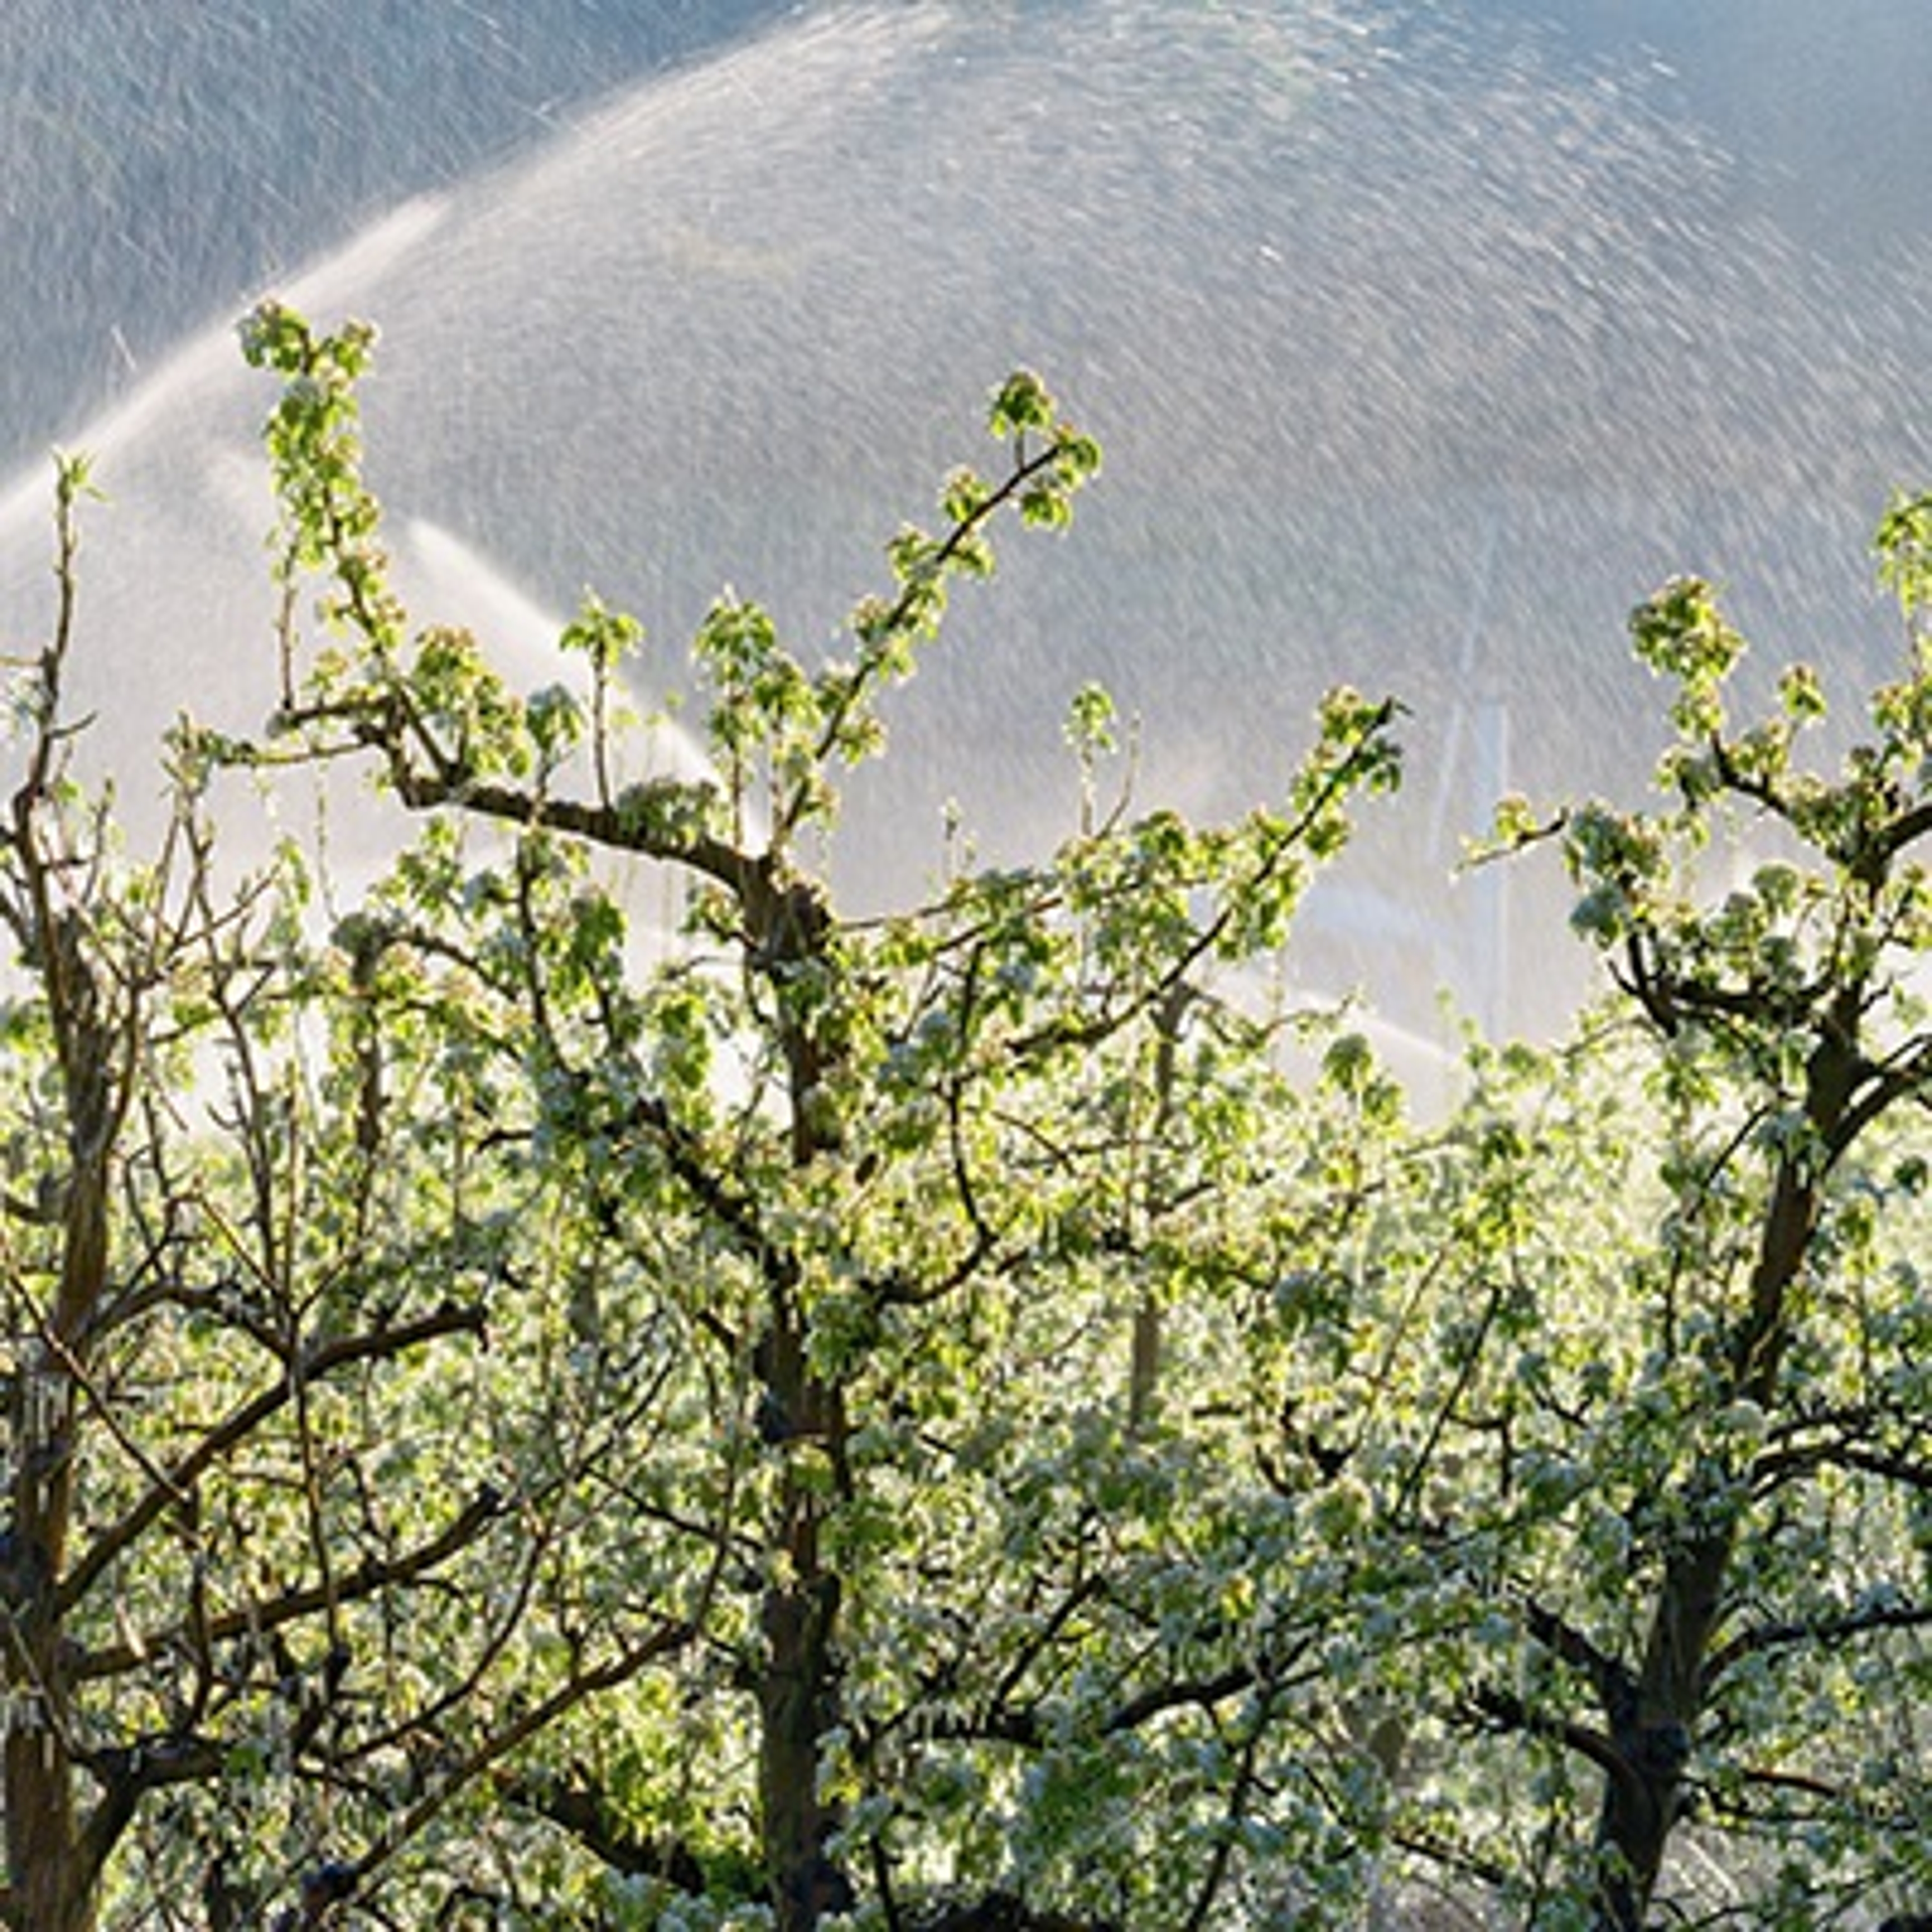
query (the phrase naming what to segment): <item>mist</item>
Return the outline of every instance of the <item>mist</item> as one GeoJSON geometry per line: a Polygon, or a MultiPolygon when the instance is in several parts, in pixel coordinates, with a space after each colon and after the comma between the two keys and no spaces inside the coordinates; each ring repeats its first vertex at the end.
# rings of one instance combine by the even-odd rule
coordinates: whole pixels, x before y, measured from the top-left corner
{"type": "MultiPolygon", "coordinates": [[[[646,620],[650,692],[682,683],[684,640],[724,584],[768,601],[796,648],[833,647],[844,610],[884,574],[879,545],[956,461],[976,458],[983,394],[1014,363],[1036,365],[1107,451],[1107,470],[1064,542],[1009,542],[1000,582],[960,602],[946,639],[892,714],[893,752],[857,781],[832,866],[854,908],[904,900],[933,877],[954,808],[990,860],[1036,849],[1071,826],[1075,784],[1058,719],[1078,685],[1100,678],[1140,723],[1136,800],[1237,812],[1285,783],[1322,688],[1344,680],[1404,700],[1411,778],[1314,902],[1300,942],[1312,980],[1426,1024],[1442,987],[1495,1025],[1553,1024],[1587,983],[1552,868],[1459,880],[1460,844],[1505,788],[1550,799],[1645,784],[1662,704],[1623,646],[1627,609],[1672,570],[1720,579],[1762,662],[1812,658],[1843,700],[1884,670],[1898,635],[1865,570],[1865,536],[1891,488],[1927,475],[1928,278],[1914,234],[1930,52],[1903,3],[1795,4],[1182,4],[715,6],[616,10],[549,0],[491,26],[468,8],[244,8],[53,10],[34,0],[0,26],[0,73],[18,103],[6,404],[15,462],[0,515],[0,573],[10,641],[46,622],[46,441],[93,448],[112,502],[90,523],[79,678],[100,716],[94,748],[139,815],[156,730],[178,703],[252,729],[273,702],[267,496],[254,433],[271,399],[233,351],[232,317],[263,289],[383,331],[368,407],[372,480],[395,514],[400,568],[422,620],[472,622],[526,682],[549,676],[541,637],[492,635],[503,604],[562,616],[587,585],[646,620]]],[[[403,829],[370,802],[346,836],[376,849],[403,829]]]]}

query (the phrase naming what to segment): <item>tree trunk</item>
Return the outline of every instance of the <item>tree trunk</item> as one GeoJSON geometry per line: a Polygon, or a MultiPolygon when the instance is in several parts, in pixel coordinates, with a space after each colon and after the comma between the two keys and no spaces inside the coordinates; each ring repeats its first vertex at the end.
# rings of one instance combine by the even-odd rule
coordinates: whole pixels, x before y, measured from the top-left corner
{"type": "Polygon", "coordinates": [[[13,1923],[34,1932],[92,1932],[104,1846],[85,1845],[77,1822],[64,1608],[59,1598],[74,1508],[76,1373],[84,1372],[89,1330],[104,1300],[108,1278],[110,1160],[124,1096],[111,1026],[100,1012],[94,976],[83,955],[78,915],[52,915],[43,902],[37,922],[46,953],[44,973],[58,1046],[68,1124],[59,1277],[41,1334],[16,1336],[13,1420],[16,1462],[0,1565],[0,1606],[6,1618],[4,1799],[9,1906],[13,1923]]]}
{"type": "MultiPolygon", "coordinates": [[[[854,1902],[850,1886],[826,1851],[837,1818],[819,1797],[823,1739],[839,1720],[839,1670],[836,1642],[842,1580],[822,1562],[820,1530],[829,1498],[847,1491],[846,1413],[842,1392],[813,1373],[808,1366],[807,1322],[796,1303],[795,1271],[785,1257],[767,1256],[770,1304],[757,1365],[763,1380],[764,1432],[785,1457],[770,1545],[775,1569],[760,1610],[766,1653],[758,1690],[760,1719],[759,1785],[762,1852],[778,1932],[814,1932],[822,1913],[844,1910],[854,1902]]],[[[747,880],[742,904],[782,1010],[795,998],[792,982],[826,965],[832,920],[817,887],[807,880],[787,880],[770,854],[747,880]]],[[[783,1020],[793,1161],[801,1168],[838,1155],[838,1134],[820,1106],[822,1084],[837,1054],[821,1034],[825,1018],[807,1001],[783,1020]]]]}
{"type": "Polygon", "coordinates": [[[804,1367],[802,1339],[781,1297],[778,1318],[762,1350],[767,1411],[788,1462],[782,1479],[773,1541],[778,1573],[765,1593],[760,1616],[766,1652],[759,1687],[760,1828],[768,1883],[779,1932],[812,1932],[822,1912],[850,1904],[850,1887],[827,1856],[826,1841],[836,1821],[819,1799],[822,1739],[838,1720],[838,1672],[835,1638],[842,1592],[839,1576],[823,1564],[819,1544],[825,1472],[803,1468],[800,1459],[826,1456],[835,1471],[842,1465],[843,1405],[804,1367]]]}
{"type": "Polygon", "coordinates": [[[760,1798],[766,1861],[778,1932],[812,1932],[821,1912],[850,1903],[850,1887],[826,1855],[826,1841],[832,1822],[818,1795],[821,1741],[836,1713],[836,1677],[831,1645],[840,1594],[837,1576],[818,1570],[809,1576],[767,1591],[760,1616],[768,1652],[760,1690],[760,1798]]]}
{"type": "Polygon", "coordinates": [[[69,1688],[59,1588],[72,1510],[74,1378],[60,1352],[79,1348],[82,1312],[94,1307],[105,1262],[104,1180],[97,1173],[71,1182],[62,1287],[52,1319],[53,1340],[32,1342],[21,1348],[13,1416],[18,1462],[11,1489],[12,1519],[0,1544],[0,1598],[8,1624],[5,1676],[4,1808],[11,1922],[34,1932],[92,1932],[98,1862],[83,1855],[76,1814],[69,1688]]]}
{"type": "MultiPolygon", "coordinates": [[[[1641,1932],[1672,1832],[1682,1808],[1684,1780],[1706,1694],[1706,1667],[1714,1633],[1723,1614],[1724,1583],[1743,1522],[1743,1485],[1748,1474],[1707,1455],[1690,1471],[1677,1500],[1682,1523],[1668,1556],[1636,1683],[1611,1687],[1606,1714],[1618,1768],[1607,1779],[1596,1842],[1598,1932],[1641,1932]]],[[[1792,1324],[1792,1296],[1816,1230],[1821,1199],[1813,1166],[1786,1160],[1778,1167],[1750,1284],[1748,1307],[1730,1340],[1726,1381],[1733,1396],[1770,1412],[1778,1395],[1779,1370],[1792,1324]]],[[[1814,1060],[1811,1120],[1828,1140],[1843,1117],[1836,1084],[1821,1090],[1821,1076],[1833,1070],[1814,1060]]]]}
{"type": "MultiPolygon", "coordinates": [[[[1683,1784],[1703,1700],[1702,1666],[1721,1607],[1722,1586],[1735,1542],[1734,1520],[1726,1520],[1707,1534],[1694,1536],[1678,1546],[1669,1562],[1652,1624],[1642,1670],[1635,1686],[1618,1685],[1609,1716],[1611,1740],[1620,1762],[1606,1782],[1597,1840],[1600,1932],[1641,1932],[1670,1838],[1682,1808],[1683,1784]]],[[[1712,1496],[1711,1506],[1721,1511],[1731,1508],[1721,1496],[1712,1496]]]]}
{"type": "Polygon", "coordinates": [[[4,1750],[8,1862],[11,1882],[6,1895],[8,1922],[23,1932],[92,1932],[96,1919],[94,1885],[77,1850],[73,1802],[73,1772],[64,1744],[52,1725],[34,1720],[25,1706],[13,1712],[4,1750]]]}

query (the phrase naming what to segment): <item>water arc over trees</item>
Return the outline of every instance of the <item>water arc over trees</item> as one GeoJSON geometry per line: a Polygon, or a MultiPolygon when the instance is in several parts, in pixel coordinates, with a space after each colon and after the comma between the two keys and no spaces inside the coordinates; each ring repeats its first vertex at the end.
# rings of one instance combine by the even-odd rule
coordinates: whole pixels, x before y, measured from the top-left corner
{"type": "MultiPolygon", "coordinates": [[[[1513,20],[1304,1],[1206,10],[1175,0],[992,8],[814,8],[706,61],[624,90],[513,163],[462,179],[317,266],[296,293],[319,310],[370,316],[385,338],[368,405],[373,480],[398,517],[428,519],[548,608],[567,608],[586,583],[646,620],[655,680],[677,682],[682,638],[724,582],[768,602],[796,641],[824,636],[880,574],[878,543],[974,445],[983,392],[1014,361],[1037,364],[1108,449],[1108,473],[1067,542],[1013,556],[1003,586],[960,603],[949,639],[895,716],[895,755],[859,784],[836,860],[850,901],[882,898],[938,866],[942,806],[955,797],[989,857],[1056,832],[1072,810],[1058,716],[1081,682],[1098,677],[1146,722],[1136,788],[1143,802],[1238,810],[1281,782],[1327,682],[1395,690],[1412,711],[1412,782],[1310,917],[1311,970],[1329,984],[1363,980],[1412,1016],[1442,982],[1512,1021],[1547,1021],[1549,917],[1501,919],[1447,874],[1499,784],[1545,795],[1623,779],[1655,698],[1622,647],[1623,613],[1664,572],[1691,567],[1725,580],[1769,657],[1801,654],[1864,677],[1891,634],[1843,634],[1862,537],[1890,488],[1924,469],[1926,282],[1910,262],[1828,262],[1738,190],[1735,165],[1682,114],[1668,76],[1572,53],[1513,20]]],[[[266,400],[216,328],[88,434],[116,506],[94,527],[84,640],[116,764],[182,695],[257,720],[272,694],[262,490],[250,440],[266,400]]],[[[44,594],[44,493],[22,485],[0,518],[10,609],[44,594]]],[[[468,616],[445,574],[419,615],[468,616]]]]}

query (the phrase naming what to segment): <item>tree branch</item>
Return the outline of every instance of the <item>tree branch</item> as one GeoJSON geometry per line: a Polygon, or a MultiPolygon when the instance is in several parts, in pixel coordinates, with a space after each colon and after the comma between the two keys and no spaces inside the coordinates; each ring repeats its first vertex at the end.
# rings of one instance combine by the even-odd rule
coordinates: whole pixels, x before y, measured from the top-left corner
{"type": "MultiPolygon", "coordinates": [[[[1140,1015],[1169,1005],[1198,964],[1226,936],[1236,917],[1237,905],[1232,898],[1214,917],[1202,926],[1168,966],[1121,1006],[1082,1021],[1062,1016],[1012,1040],[1009,1051],[1016,1061],[1036,1059],[1062,1050],[1089,1051],[1105,1043],[1140,1015]]],[[[1244,884],[1250,892],[1272,880],[1322,818],[1373,765],[1370,749],[1398,712],[1396,700],[1388,698],[1364,715],[1354,742],[1328,772],[1294,821],[1280,828],[1244,884]]]]}
{"type": "MultiPolygon", "coordinates": [[[[927,590],[941,579],[976,530],[1023,493],[1031,481],[1058,464],[1070,446],[1064,438],[1057,438],[1031,458],[1016,452],[1017,460],[1006,478],[965,517],[958,519],[913,580],[904,584],[893,604],[879,617],[874,628],[880,638],[904,634],[927,590]]],[[[868,652],[854,667],[828,710],[813,751],[812,766],[822,766],[836,748],[843,728],[869,682],[879,674],[886,655],[875,649],[868,652]]],[[[799,826],[810,794],[808,785],[794,788],[774,827],[773,848],[782,848],[799,826]]]]}
{"type": "Polygon", "coordinates": [[[92,1546],[60,1582],[56,1598],[57,1612],[64,1616],[82,1598],[107,1569],[168,1509],[176,1505],[208,1468],[240,1444],[292,1399],[298,1377],[313,1380],[356,1363],[392,1358],[430,1340],[464,1332],[480,1337],[485,1333],[485,1317],[480,1307],[449,1305],[407,1322],[319,1345],[305,1353],[296,1368],[215,1425],[189,1453],[163,1474],[124,1516],[98,1534],[92,1546]]]}
{"type": "Polygon", "coordinates": [[[1533,1709],[1522,1697],[1493,1687],[1479,1687],[1471,1694],[1470,1706],[1480,1716],[1507,1730],[1550,1739],[1588,1759],[1612,1779],[1621,1781],[1633,1776],[1631,1768],[1610,1736],[1568,1719],[1552,1717],[1533,1709]]]}
{"type": "Polygon", "coordinates": [[[494,1780],[494,1787],[502,1800],[546,1820],[574,1839],[610,1869],[623,1874],[655,1879],[676,1891],[701,1895],[707,1881],[703,1867],[688,1846],[680,1840],[662,1841],[639,1838],[628,1824],[614,1817],[604,1794],[582,1778],[503,1772],[494,1780]]]}
{"type": "MultiPolygon", "coordinates": [[[[210,1645],[278,1629],[337,1604],[358,1600],[428,1575],[473,1540],[484,1527],[502,1513],[504,1499],[498,1491],[485,1486],[436,1538],[402,1556],[386,1561],[372,1556],[346,1575],[207,1620],[205,1640],[210,1645]]],[[[86,1652],[75,1664],[73,1676],[81,1682],[112,1676],[135,1668],[167,1642],[166,1633],[158,1633],[128,1642],[86,1652]]]]}
{"type": "Polygon", "coordinates": [[[1606,1707],[1618,1697],[1635,1695],[1635,1676],[1623,1663],[1598,1647],[1581,1631],[1532,1598],[1523,1602],[1524,1616],[1532,1636],[1559,1659],[1584,1674],[1606,1707]]]}
{"type": "Polygon", "coordinates": [[[662,1624],[644,1638],[595,1669],[575,1674],[550,1696],[528,1707],[502,1729],[478,1743],[439,1787],[409,1808],[380,1840],[346,1869],[339,1898],[350,1899],[362,1890],[369,1878],[435,1818],[460,1792],[577,1706],[595,1695],[627,1682],[656,1660],[684,1647],[698,1634],[696,1624],[679,1620],[662,1624]]]}
{"type": "Polygon", "coordinates": [[[1713,1652],[1705,1667],[1706,1689],[1718,1684],[1728,1670],[1747,1657],[1774,1650],[1813,1644],[1828,1646],[1883,1630],[1920,1629],[1932,1627],[1932,1605],[1891,1604],[1835,1616],[1762,1624],[1743,1632],[1713,1652]]]}

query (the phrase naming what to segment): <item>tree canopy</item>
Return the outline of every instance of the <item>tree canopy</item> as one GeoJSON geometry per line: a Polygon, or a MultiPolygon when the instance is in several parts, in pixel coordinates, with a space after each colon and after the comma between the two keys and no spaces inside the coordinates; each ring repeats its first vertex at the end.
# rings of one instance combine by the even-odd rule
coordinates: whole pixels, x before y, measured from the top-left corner
{"type": "Polygon", "coordinates": [[[1927,1167],[1912,1138],[1932,1062],[1916,964],[1926,943],[1932,499],[1900,500],[1879,532],[1907,660],[1828,764],[1822,680],[1794,668],[1765,720],[1733,721],[1737,638],[1706,586],[1676,581],[1639,607],[1633,640],[1674,693],[1657,794],[1636,806],[1504,800],[1481,863],[1554,845],[1576,882],[1576,928],[1609,963],[1604,998],[1553,1044],[1467,1040],[1454,1102],[1414,1111],[1351,1016],[1297,999],[1288,948],[1303,893],[1401,773],[1396,700],[1335,689],[1274,802],[1214,826],[1136,800],[1106,694],[1070,692],[1064,730],[1082,804],[1054,850],[997,869],[949,847],[922,902],[849,916],[830,868],[846,774],[886,752],[889,713],[1004,523],[1061,530],[1100,454],[1030,374],[992,393],[995,465],[948,476],[932,526],[902,527],[832,658],[800,658],[755,602],[721,597],[682,668],[698,775],[652,762],[638,623],[589,598],[562,633],[554,683],[509,689],[479,640],[405,612],[391,588],[356,405],[374,338],[264,305],[243,344],[278,386],[267,429],[282,615],[272,728],[244,743],[182,722],[170,740],[178,809],[157,850],[131,855],[71,764],[82,724],[64,706],[88,469],[62,461],[49,640],[20,661],[0,895],[14,958],[5,991],[8,1520],[3,1538],[6,1923],[52,1932],[118,1925],[518,1925],[1168,1932],[1216,1927],[1907,1925],[1932,1895],[1924,1740],[1930,1308],[1920,1276],[1927,1167]],[[350,764],[394,802],[394,862],[352,896],[296,845],[245,879],[223,868],[211,803],[226,770],[350,764]],[[672,882],[675,932],[642,920],[639,872],[672,882]]]}

